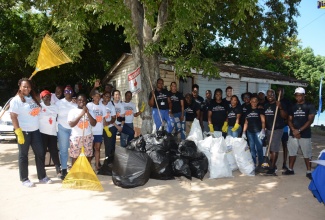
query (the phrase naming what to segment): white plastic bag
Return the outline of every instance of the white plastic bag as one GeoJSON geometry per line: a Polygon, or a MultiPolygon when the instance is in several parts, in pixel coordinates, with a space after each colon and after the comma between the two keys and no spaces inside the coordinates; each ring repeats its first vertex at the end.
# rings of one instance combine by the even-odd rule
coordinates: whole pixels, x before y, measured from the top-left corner
{"type": "Polygon", "coordinates": [[[190,132],[187,138],[185,139],[193,141],[197,144],[197,142],[203,140],[203,136],[201,127],[199,122],[200,121],[195,118],[192,124],[190,132]]]}
{"type": "Polygon", "coordinates": [[[255,169],[253,160],[248,146],[247,141],[242,138],[236,138],[230,137],[231,141],[230,142],[232,145],[233,152],[238,166],[241,173],[242,173],[249,176],[254,176],[255,174],[255,169]]]}
{"type": "Polygon", "coordinates": [[[225,140],[225,141],[227,147],[226,148],[226,154],[228,161],[230,167],[232,171],[234,171],[238,169],[238,166],[233,152],[233,148],[231,142],[233,138],[231,136],[227,136],[225,140]]]}
{"type": "Polygon", "coordinates": [[[209,161],[209,165],[210,179],[216,178],[231,177],[232,177],[232,170],[231,170],[227,159],[226,152],[226,145],[223,137],[219,137],[221,138],[213,138],[212,141],[211,147],[210,149],[211,157],[209,161]]]}

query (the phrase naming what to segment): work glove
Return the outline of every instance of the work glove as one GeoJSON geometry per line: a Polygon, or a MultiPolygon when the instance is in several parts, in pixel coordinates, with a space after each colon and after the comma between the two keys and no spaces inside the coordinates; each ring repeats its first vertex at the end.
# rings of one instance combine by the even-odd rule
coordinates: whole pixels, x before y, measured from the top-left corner
{"type": "Polygon", "coordinates": [[[24,144],[25,142],[24,136],[21,128],[18,128],[14,130],[14,131],[17,136],[17,142],[20,144],[24,144]]]}
{"type": "Polygon", "coordinates": [[[213,124],[210,124],[208,125],[210,132],[214,132],[214,129],[213,124]]]}
{"type": "Polygon", "coordinates": [[[145,108],[145,103],[143,101],[140,109],[140,112],[144,112],[145,108]]]}
{"type": "Polygon", "coordinates": [[[259,134],[258,136],[260,139],[264,139],[265,137],[265,131],[266,130],[262,129],[259,134]]]}
{"type": "Polygon", "coordinates": [[[112,134],[109,129],[108,126],[104,126],[104,130],[107,136],[107,137],[111,137],[112,135],[112,134]]]}
{"type": "Polygon", "coordinates": [[[247,137],[245,133],[244,134],[243,132],[242,137],[245,141],[246,139],[247,141],[247,137]]]}
{"type": "Polygon", "coordinates": [[[228,123],[229,122],[225,121],[222,127],[222,132],[227,133],[228,131],[228,123]]]}
{"type": "Polygon", "coordinates": [[[237,130],[239,130],[237,129],[241,126],[237,123],[235,123],[234,127],[230,130],[234,132],[237,130]]]}

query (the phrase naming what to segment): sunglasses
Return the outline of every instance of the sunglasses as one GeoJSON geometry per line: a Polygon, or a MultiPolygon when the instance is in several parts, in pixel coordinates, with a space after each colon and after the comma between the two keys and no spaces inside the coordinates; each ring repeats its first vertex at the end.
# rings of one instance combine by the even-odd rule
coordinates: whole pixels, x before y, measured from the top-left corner
{"type": "Polygon", "coordinates": [[[67,94],[72,94],[74,92],[71,90],[64,90],[64,93],[67,94]]]}

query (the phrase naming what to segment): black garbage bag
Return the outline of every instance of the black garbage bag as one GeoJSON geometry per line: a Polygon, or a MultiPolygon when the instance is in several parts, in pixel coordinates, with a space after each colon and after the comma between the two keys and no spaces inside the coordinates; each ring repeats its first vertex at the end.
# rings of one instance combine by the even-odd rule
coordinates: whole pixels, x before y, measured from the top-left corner
{"type": "Polygon", "coordinates": [[[163,145],[166,146],[168,146],[169,150],[174,149],[178,150],[178,143],[179,145],[178,136],[177,138],[178,133],[172,133],[174,134],[169,133],[168,132],[164,138],[164,142],[163,145]]]}
{"type": "Polygon", "coordinates": [[[113,156],[109,157],[106,157],[102,166],[97,173],[99,175],[105,175],[112,176],[113,159],[113,156]]]}
{"type": "Polygon", "coordinates": [[[154,134],[146,134],[148,135],[144,135],[143,137],[145,141],[146,145],[145,144],[146,151],[150,151],[161,150],[168,151],[170,147],[169,145],[168,147],[168,143],[165,143],[165,137],[159,138],[154,134]]]}
{"type": "Polygon", "coordinates": [[[173,174],[173,172],[169,156],[169,154],[162,150],[157,150],[155,151],[150,151],[148,154],[152,160],[153,162],[152,166],[151,167],[151,171],[150,178],[161,180],[167,180],[174,179],[173,174]]]}
{"type": "Polygon", "coordinates": [[[209,166],[207,157],[206,157],[203,153],[202,156],[197,159],[193,160],[192,159],[189,163],[189,167],[190,167],[192,177],[199,178],[197,179],[203,180],[204,177],[208,170],[208,166],[209,166]]]}
{"type": "Polygon", "coordinates": [[[150,158],[145,152],[134,151],[118,147],[115,152],[114,160],[113,164],[112,177],[113,183],[118,186],[124,188],[131,188],[144,185],[149,180],[151,169],[152,160],[150,158]]]}
{"type": "Polygon", "coordinates": [[[139,151],[144,152],[146,152],[146,147],[145,149],[146,143],[142,135],[141,135],[137,137],[130,141],[130,142],[126,147],[126,149],[139,151]]]}
{"type": "Polygon", "coordinates": [[[202,153],[198,152],[197,147],[194,141],[187,140],[183,140],[179,143],[178,148],[178,150],[181,155],[182,156],[191,159],[195,159],[201,156],[201,154],[202,153]]]}
{"type": "Polygon", "coordinates": [[[189,160],[185,158],[179,157],[172,163],[172,164],[174,176],[184,176],[189,179],[191,180],[191,172],[188,162],[189,164],[189,160]]]}

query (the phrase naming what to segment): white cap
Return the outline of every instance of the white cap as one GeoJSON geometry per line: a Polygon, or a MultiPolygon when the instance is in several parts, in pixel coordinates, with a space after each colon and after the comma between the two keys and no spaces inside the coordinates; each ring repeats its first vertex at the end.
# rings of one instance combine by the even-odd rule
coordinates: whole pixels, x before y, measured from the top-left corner
{"type": "Polygon", "coordinates": [[[260,93],[264,93],[262,94],[266,95],[266,92],[263,90],[261,90],[257,93],[259,94],[260,93]]]}
{"type": "Polygon", "coordinates": [[[295,89],[295,95],[296,93],[305,94],[305,89],[301,87],[299,87],[295,89]]]}

